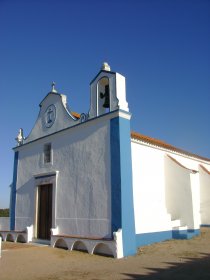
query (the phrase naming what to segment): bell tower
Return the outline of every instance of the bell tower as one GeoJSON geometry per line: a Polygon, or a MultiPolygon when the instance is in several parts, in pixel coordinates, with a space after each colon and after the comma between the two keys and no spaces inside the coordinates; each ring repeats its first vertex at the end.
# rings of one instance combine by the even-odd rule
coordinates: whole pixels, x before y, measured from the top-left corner
{"type": "Polygon", "coordinates": [[[95,78],[91,81],[90,86],[91,103],[90,105],[89,118],[93,118],[116,110],[120,109],[124,111],[129,112],[128,104],[126,98],[125,77],[116,72],[112,72],[107,62],[104,62],[100,71],[95,78]]]}

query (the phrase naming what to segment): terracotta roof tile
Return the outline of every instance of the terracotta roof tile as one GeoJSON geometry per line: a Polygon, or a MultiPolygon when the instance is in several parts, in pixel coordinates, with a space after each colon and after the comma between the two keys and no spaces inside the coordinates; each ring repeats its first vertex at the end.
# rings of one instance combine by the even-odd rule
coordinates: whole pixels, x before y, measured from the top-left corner
{"type": "MultiPolygon", "coordinates": [[[[167,150],[177,152],[188,156],[195,157],[202,160],[210,162],[210,159],[208,158],[202,157],[200,156],[189,152],[176,147],[169,144],[161,140],[147,136],[144,135],[133,131],[131,131],[131,138],[142,141],[146,143],[152,144],[152,145],[167,149],[167,150]]],[[[76,112],[71,112],[71,114],[75,117],[79,119],[80,118],[80,114],[76,112]]]]}
{"type": "Polygon", "coordinates": [[[75,118],[79,119],[80,118],[80,114],[75,112],[71,112],[71,113],[75,118]]]}
{"type": "Polygon", "coordinates": [[[200,156],[189,152],[176,147],[166,143],[166,142],[153,138],[146,136],[142,134],[140,134],[136,132],[132,131],[131,134],[131,138],[142,141],[146,143],[148,143],[159,147],[164,148],[171,151],[180,153],[188,156],[195,157],[202,160],[210,162],[210,159],[208,158],[202,157],[200,156]]]}
{"type": "Polygon", "coordinates": [[[210,170],[209,172],[204,166],[200,165],[200,166],[206,173],[210,174],[210,170]]]}
{"type": "Polygon", "coordinates": [[[197,173],[198,171],[191,169],[188,168],[175,159],[169,155],[166,156],[169,158],[178,165],[183,168],[191,172],[192,173],[197,173]]]}

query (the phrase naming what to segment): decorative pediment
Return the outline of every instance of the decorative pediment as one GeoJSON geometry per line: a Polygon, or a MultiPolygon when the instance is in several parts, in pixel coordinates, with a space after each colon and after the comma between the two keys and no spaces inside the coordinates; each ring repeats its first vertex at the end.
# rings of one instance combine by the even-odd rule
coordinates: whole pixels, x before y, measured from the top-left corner
{"type": "Polygon", "coordinates": [[[55,90],[54,83],[52,85],[52,89],[40,103],[40,111],[38,117],[32,130],[29,135],[25,139],[20,141],[20,137],[17,137],[19,141],[19,145],[24,144],[45,136],[62,130],[75,125],[81,122],[80,118],[74,116],[69,109],[67,103],[67,98],[64,94],[60,94],[55,90]]]}
{"type": "Polygon", "coordinates": [[[55,84],[53,81],[51,90],[40,103],[40,112],[33,128],[27,138],[23,136],[23,129],[20,130],[16,139],[18,147],[19,146],[62,130],[76,125],[87,120],[118,110],[129,112],[128,104],[126,100],[126,94],[125,77],[115,72],[111,72],[110,67],[107,63],[104,63],[100,71],[90,84],[91,96],[90,109],[88,114],[83,113],[79,115],[79,117],[72,113],[68,106],[66,95],[58,93],[55,88],[55,84]]]}

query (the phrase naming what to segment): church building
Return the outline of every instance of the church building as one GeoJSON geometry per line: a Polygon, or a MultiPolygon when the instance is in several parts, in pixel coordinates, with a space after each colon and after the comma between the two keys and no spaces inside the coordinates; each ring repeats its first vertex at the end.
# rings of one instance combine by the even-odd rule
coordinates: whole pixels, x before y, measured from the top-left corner
{"type": "Polygon", "coordinates": [[[88,113],[78,114],[70,111],[66,96],[57,92],[54,82],[51,90],[40,103],[40,111],[37,119],[29,135],[25,138],[21,128],[16,139],[18,144],[14,149],[14,162],[13,181],[11,186],[10,227],[7,231],[0,227],[0,234],[3,240],[26,242],[44,242],[56,247],[86,251],[91,254],[103,254],[119,258],[136,254],[138,247],[145,245],[174,238],[190,238],[200,233],[200,227],[210,225],[210,160],[180,149],[158,140],[131,131],[130,126],[131,115],[126,98],[125,77],[118,73],[112,72],[108,64],[104,63],[100,71],[90,83],[90,108],[88,113]]]}

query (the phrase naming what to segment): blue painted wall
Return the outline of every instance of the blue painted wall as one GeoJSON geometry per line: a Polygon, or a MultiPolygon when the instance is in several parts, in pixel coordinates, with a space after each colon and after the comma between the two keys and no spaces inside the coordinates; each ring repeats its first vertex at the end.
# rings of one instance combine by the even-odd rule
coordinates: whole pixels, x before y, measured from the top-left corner
{"type": "Polygon", "coordinates": [[[172,231],[171,230],[169,231],[156,232],[148,233],[137,234],[136,237],[136,243],[137,247],[148,245],[153,243],[160,242],[166,240],[172,239],[172,231]]]}
{"type": "Polygon", "coordinates": [[[172,239],[190,239],[200,234],[200,230],[199,229],[193,230],[188,230],[190,229],[186,230],[173,230],[157,232],[147,233],[137,234],[136,237],[136,246],[138,247],[152,244],[154,243],[172,239]]]}
{"type": "Polygon", "coordinates": [[[120,158],[120,148],[119,141],[120,143],[119,132],[119,118],[116,118],[111,120],[110,131],[110,138],[111,160],[111,209],[112,213],[111,218],[111,229],[112,233],[117,231],[120,228],[122,228],[122,221],[121,217],[122,213],[121,204],[121,179],[120,158]]]}
{"type": "Polygon", "coordinates": [[[16,198],[16,188],[17,178],[18,160],[19,153],[17,150],[14,155],[14,160],[13,177],[13,181],[11,189],[11,193],[10,208],[10,230],[15,230],[15,216],[16,198]]]}
{"type": "Polygon", "coordinates": [[[112,224],[112,232],[122,228],[123,250],[124,256],[132,255],[136,253],[136,245],[133,201],[132,178],[131,148],[130,131],[130,120],[125,119],[121,117],[116,117],[110,121],[110,134],[111,156],[111,184],[112,190],[111,190],[112,224]]]}
{"type": "Polygon", "coordinates": [[[198,229],[187,229],[185,230],[173,230],[172,233],[172,238],[177,239],[190,239],[200,234],[200,230],[198,229]]]}

